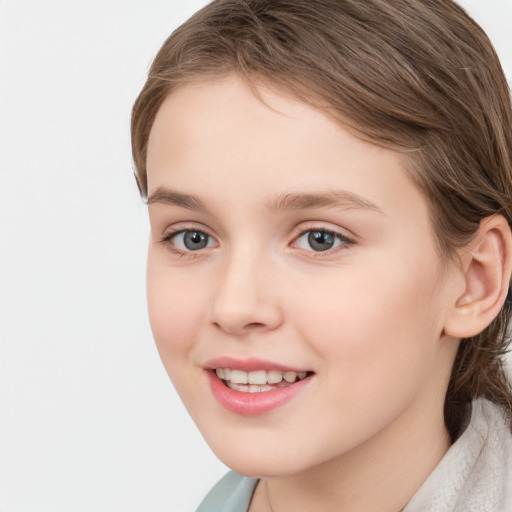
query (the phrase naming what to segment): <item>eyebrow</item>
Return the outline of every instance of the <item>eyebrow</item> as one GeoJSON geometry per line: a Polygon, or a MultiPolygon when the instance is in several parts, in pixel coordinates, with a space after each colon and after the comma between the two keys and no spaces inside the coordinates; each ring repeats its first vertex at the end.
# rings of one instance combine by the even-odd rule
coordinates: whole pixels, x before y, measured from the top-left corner
{"type": "Polygon", "coordinates": [[[146,202],[147,205],[154,204],[159,204],[172,205],[192,210],[206,211],[207,209],[205,205],[197,196],[183,193],[167,189],[163,187],[158,187],[154,193],[149,196],[146,202]]]}
{"type": "Polygon", "coordinates": [[[279,196],[267,205],[271,211],[301,210],[305,209],[323,207],[328,207],[344,209],[361,209],[374,211],[383,214],[383,212],[379,207],[369,200],[351,192],[343,190],[331,191],[316,193],[291,193],[279,196]]]}
{"type": "MultiPolygon", "coordinates": [[[[361,209],[374,211],[382,214],[383,212],[379,207],[369,200],[351,192],[341,190],[339,191],[330,191],[315,193],[291,193],[280,195],[267,203],[267,208],[273,212],[300,210],[323,207],[327,207],[345,209],[361,209]]],[[[208,209],[204,202],[195,195],[182,193],[168,189],[164,187],[158,187],[155,192],[150,195],[145,203],[149,204],[160,204],[176,206],[191,210],[206,211],[208,209]]]]}

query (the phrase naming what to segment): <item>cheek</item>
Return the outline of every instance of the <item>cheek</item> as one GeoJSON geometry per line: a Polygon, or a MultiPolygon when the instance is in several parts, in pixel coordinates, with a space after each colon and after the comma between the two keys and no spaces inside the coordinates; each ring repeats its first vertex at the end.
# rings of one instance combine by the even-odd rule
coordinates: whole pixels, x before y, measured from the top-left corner
{"type": "Polygon", "coordinates": [[[308,303],[308,307],[302,307],[296,299],[294,317],[299,320],[300,337],[306,339],[319,357],[318,373],[322,381],[322,391],[315,401],[315,410],[310,412],[312,418],[325,418],[322,422],[314,425],[314,429],[323,439],[336,438],[336,433],[343,432],[339,439],[337,448],[325,444],[326,457],[331,449],[346,450],[369,438],[390,423],[417,400],[422,403],[427,389],[432,390],[432,383],[438,381],[437,371],[439,348],[439,329],[436,325],[438,315],[435,307],[436,289],[429,280],[413,279],[414,272],[405,274],[399,267],[395,268],[387,265],[388,275],[367,272],[359,274],[355,271],[336,282],[324,283],[322,298],[308,303]],[[418,294],[418,287],[424,287],[418,294]]]}
{"type": "Polygon", "coordinates": [[[182,359],[187,357],[198,335],[201,318],[204,318],[205,303],[205,291],[199,286],[194,284],[197,280],[189,279],[185,273],[168,267],[156,256],[150,251],[148,256],[147,285],[148,309],[150,322],[156,344],[167,371],[172,374],[173,365],[178,365],[182,359]]]}
{"type": "Polygon", "coordinates": [[[205,309],[205,290],[197,284],[199,280],[186,278],[186,273],[168,267],[159,258],[153,257],[150,250],[148,257],[147,282],[148,312],[154,339],[161,359],[168,375],[185,405],[189,408],[189,412],[194,416],[191,406],[202,402],[202,397],[196,386],[203,371],[193,363],[193,352],[200,337],[201,321],[204,317],[205,309]]]}
{"type": "MultiPolygon", "coordinates": [[[[438,308],[438,278],[432,271],[428,275],[413,263],[403,261],[397,266],[388,261],[386,265],[368,264],[360,266],[365,270],[360,272],[353,266],[346,272],[340,272],[339,278],[324,282],[318,300],[310,301],[307,310],[296,303],[297,309],[294,316],[299,319],[303,335],[313,343],[322,360],[327,362],[325,370],[347,390],[352,382],[357,382],[361,391],[384,396],[391,388],[400,387],[405,381],[415,385],[425,373],[430,361],[433,365],[438,347],[436,343],[442,330],[438,308]]],[[[435,269],[436,265],[429,267],[435,269]]]]}

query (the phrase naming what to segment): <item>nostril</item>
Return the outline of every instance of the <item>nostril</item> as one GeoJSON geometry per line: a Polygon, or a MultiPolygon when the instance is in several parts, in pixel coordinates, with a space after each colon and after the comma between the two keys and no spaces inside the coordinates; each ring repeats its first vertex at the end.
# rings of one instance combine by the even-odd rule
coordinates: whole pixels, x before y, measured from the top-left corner
{"type": "MultiPolygon", "coordinates": [[[[252,331],[261,330],[265,328],[266,327],[264,323],[258,322],[252,322],[244,325],[242,327],[241,331],[252,331]]],[[[221,323],[217,322],[214,322],[213,324],[215,328],[223,330],[225,330],[221,323]]]]}
{"type": "Polygon", "coordinates": [[[253,330],[260,329],[266,326],[264,325],[266,324],[255,322],[251,323],[249,323],[245,325],[245,329],[248,330],[253,330]]]}

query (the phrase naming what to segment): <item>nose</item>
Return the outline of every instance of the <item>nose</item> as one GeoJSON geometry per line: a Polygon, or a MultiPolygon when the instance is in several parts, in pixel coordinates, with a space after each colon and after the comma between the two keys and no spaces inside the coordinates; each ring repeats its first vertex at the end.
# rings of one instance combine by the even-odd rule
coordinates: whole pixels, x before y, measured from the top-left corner
{"type": "Polygon", "coordinates": [[[228,334],[242,336],[250,333],[271,331],[279,327],[283,320],[282,310],[279,303],[277,289],[278,285],[270,265],[260,258],[246,255],[234,256],[222,266],[216,278],[216,284],[210,312],[210,321],[217,328],[228,334]]]}

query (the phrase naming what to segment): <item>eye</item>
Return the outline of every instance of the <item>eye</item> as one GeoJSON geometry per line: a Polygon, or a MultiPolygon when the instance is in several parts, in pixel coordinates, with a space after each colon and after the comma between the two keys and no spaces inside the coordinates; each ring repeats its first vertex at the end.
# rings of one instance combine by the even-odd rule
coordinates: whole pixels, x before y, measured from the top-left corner
{"type": "Polygon", "coordinates": [[[337,233],[332,231],[320,229],[316,229],[310,230],[304,232],[295,240],[294,245],[302,249],[318,252],[322,252],[332,250],[344,245],[352,243],[352,241],[340,233],[337,233]]]}
{"type": "Polygon", "coordinates": [[[206,248],[211,247],[215,245],[213,238],[203,232],[196,230],[185,230],[173,233],[165,237],[163,241],[167,242],[176,250],[185,252],[192,251],[197,251],[206,248]]]}

